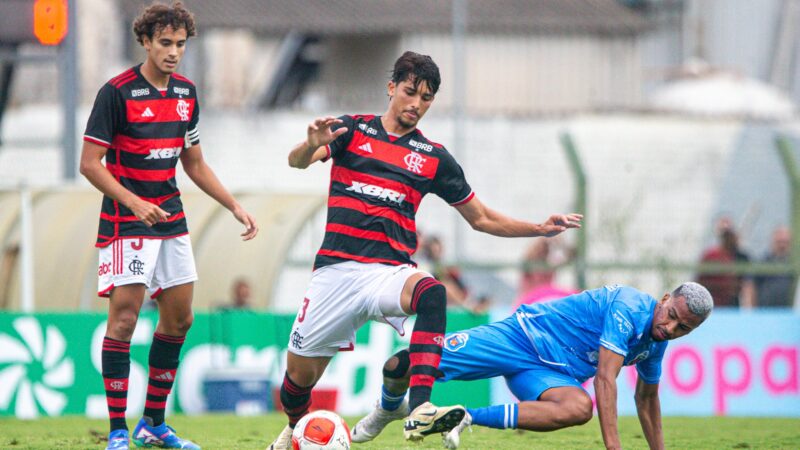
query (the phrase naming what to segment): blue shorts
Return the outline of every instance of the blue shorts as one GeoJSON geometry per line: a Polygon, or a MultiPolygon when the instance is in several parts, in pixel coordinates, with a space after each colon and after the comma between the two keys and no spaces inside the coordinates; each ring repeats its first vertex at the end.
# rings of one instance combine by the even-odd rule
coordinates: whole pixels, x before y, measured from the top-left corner
{"type": "Polygon", "coordinates": [[[538,400],[541,394],[550,388],[572,386],[582,389],[581,384],[573,377],[556,369],[540,360],[538,354],[524,333],[519,327],[513,315],[506,320],[447,335],[439,368],[445,374],[436,381],[444,382],[452,380],[475,380],[503,376],[511,392],[521,401],[538,400]]]}

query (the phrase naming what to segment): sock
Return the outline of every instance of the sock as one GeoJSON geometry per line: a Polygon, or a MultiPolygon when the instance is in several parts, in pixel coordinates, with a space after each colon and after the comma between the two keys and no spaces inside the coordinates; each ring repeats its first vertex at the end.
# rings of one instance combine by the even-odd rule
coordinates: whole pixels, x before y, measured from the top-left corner
{"type": "Polygon", "coordinates": [[[286,372],[280,392],[280,400],[285,412],[289,419],[289,425],[292,429],[302,417],[307,414],[311,403],[311,392],[314,386],[302,387],[295,384],[290,378],[286,372]]]}
{"type": "Polygon", "coordinates": [[[177,337],[154,333],[149,355],[149,373],[147,393],[144,412],[144,416],[151,418],[154,426],[158,426],[164,423],[165,410],[167,398],[172,389],[179,363],[180,350],[185,340],[184,336],[177,337]]]}
{"type": "Polygon", "coordinates": [[[110,431],[121,429],[128,429],[125,418],[127,403],[128,381],[130,369],[130,342],[116,340],[108,337],[104,337],[101,355],[103,377],[110,422],[110,431]]]}
{"type": "Polygon", "coordinates": [[[394,394],[388,391],[386,387],[382,385],[381,408],[387,411],[394,411],[398,409],[402,403],[406,394],[405,390],[402,394],[394,394]]]}
{"type": "Polygon", "coordinates": [[[511,404],[495,405],[487,407],[474,409],[466,408],[472,419],[472,424],[499,429],[505,429],[507,428],[516,429],[518,421],[518,404],[511,404]]]}
{"type": "Polygon", "coordinates": [[[412,296],[411,309],[417,313],[417,317],[412,334],[409,349],[409,355],[411,367],[409,398],[409,405],[411,412],[421,404],[430,400],[434,380],[442,374],[438,369],[441,359],[444,334],[446,327],[446,293],[445,288],[441,283],[430,277],[426,277],[420,280],[416,285],[412,296]]]}

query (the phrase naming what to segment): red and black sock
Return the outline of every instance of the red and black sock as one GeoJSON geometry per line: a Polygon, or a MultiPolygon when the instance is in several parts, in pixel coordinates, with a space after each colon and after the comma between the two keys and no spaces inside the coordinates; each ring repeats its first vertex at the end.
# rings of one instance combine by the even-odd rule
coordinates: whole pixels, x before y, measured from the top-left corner
{"type": "Polygon", "coordinates": [[[127,403],[128,383],[130,368],[130,342],[116,340],[108,337],[104,337],[101,355],[101,363],[110,422],[110,430],[128,429],[125,418],[127,403]]]}
{"type": "Polygon", "coordinates": [[[413,292],[411,306],[412,310],[416,312],[417,316],[411,337],[409,352],[411,366],[409,388],[409,406],[412,411],[420,405],[430,400],[434,380],[442,374],[438,369],[442,354],[442,348],[446,323],[446,294],[445,287],[434,278],[426,277],[417,283],[413,292]]]}
{"type": "Polygon", "coordinates": [[[288,377],[286,372],[280,392],[280,398],[283,408],[289,419],[289,426],[293,428],[302,417],[307,414],[311,403],[311,392],[314,386],[302,387],[298,385],[288,377]]]}
{"type": "Polygon", "coordinates": [[[173,385],[179,363],[180,350],[185,340],[184,336],[174,337],[155,332],[149,355],[149,375],[147,393],[144,412],[144,416],[151,418],[155,427],[164,422],[166,402],[173,385]]]}

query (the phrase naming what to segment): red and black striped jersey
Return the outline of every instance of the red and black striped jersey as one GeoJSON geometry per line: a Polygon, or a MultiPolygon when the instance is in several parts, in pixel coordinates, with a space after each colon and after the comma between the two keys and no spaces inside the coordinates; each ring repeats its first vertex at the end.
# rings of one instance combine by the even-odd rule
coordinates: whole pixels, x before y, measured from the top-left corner
{"type": "Polygon", "coordinates": [[[166,222],[149,227],[135,217],[131,210],[106,195],[103,199],[96,247],[105,247],[119,237],[137,237],[161,239],[179,236],[189,233],[175,177],[175,171],[179,155],[183,150],[199,143],[199,108],[195,86],[189,79],[175,73],[171,76],[166,90],[158,90],[142,76],[139,64],[107,82],[99,91],[87,124],[84,140],[107,148],[105,163],[108,170],[123,186],[144,200],[154,203],[171,215],[166,222]]]}
{"type": "Polygon", "coordinates": [[[349,130],[327,146],[328,157],[333,159],[329,192],[326,234],[314,264],[315,268],[350,260],[391,265],[414,264],[410,257],[417,248],[415,215],[422,199],[427,193],[432,192],[454,206],[468,202],[474,195],[464,176],[463,170],[442,145],[429,141],[418,129],[399,137],[391,136],[384,130],[379,116],[345,116],[340,117],[344,124],[340,124],[349,130]]]}

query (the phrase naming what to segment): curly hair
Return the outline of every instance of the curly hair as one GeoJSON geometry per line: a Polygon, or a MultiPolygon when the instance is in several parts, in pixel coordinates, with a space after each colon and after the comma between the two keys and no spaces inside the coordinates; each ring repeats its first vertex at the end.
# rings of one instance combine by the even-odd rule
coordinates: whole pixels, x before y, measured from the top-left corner
{"type": "Polygon", "coordinates": [[[154,3],[145,9],[141,15],[133,22],[133,31],[138,42],[143,45],[143,39],[145,35],[151,40],[155,34],[159,33],[169,26],[174,30],[185,29],[187,33],[187,38],[196,36],[196,28],[193,14],[186,9],[180,1],[176,1],[170,6],[160,3],[154,3]]]}

